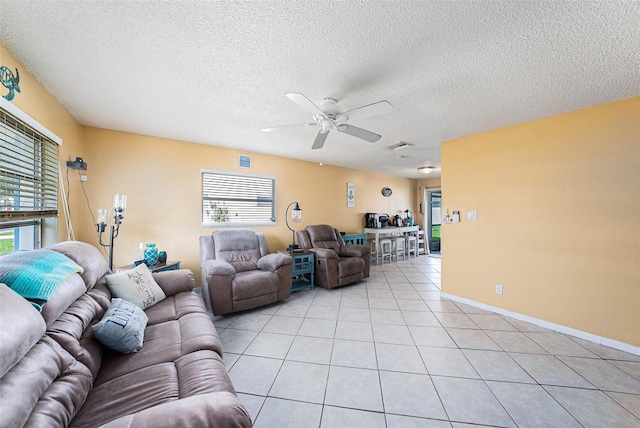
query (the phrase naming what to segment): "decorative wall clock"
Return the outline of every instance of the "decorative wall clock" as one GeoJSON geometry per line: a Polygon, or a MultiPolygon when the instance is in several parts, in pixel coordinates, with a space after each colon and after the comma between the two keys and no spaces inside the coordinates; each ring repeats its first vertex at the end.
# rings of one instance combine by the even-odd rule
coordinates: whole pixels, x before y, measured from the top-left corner
{"type": "Polygon", "coordinates": [[[392,189],[388,187],[384,187],[382,190],[382,195],[385,197],[390,197],[392,194],[392,189]]]}

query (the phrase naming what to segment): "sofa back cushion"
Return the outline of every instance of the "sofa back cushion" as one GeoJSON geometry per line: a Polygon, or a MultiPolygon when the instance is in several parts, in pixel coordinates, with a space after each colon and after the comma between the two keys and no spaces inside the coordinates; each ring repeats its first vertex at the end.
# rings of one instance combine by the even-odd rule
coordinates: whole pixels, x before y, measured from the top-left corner
{"type": "Polygon", "coordinates": [[[0,284],[0,378],[6,374],[28,352],[30,348],[38,342],[44,333],[46,328],[45,322],[37,311],[28,301],[4,284],[0,284]]]}
{"type": "Polygon", "coordinates": [[[84,269],[81,276],[88,290],[92,288],[99,279],[109,272],[109,268],[105,259],[96,247],[86,243],[77,241],[66,241],[54,245],[47,248],[62,254],[63,254],[72,260],[84,269]]]}
{"type": "Polygon", "coordinates": [[[98,303],[86,294],[76,295],[78,288],[86,292],[83,280],[76,274],[59,286],[44,307],[49,307],[49,315],[64,310],[55,319],[45,320],[45,309],[41,315],[23,298],[4,286],[0,286],[0,355],[0,426],[66,426],[84,403],[99,369],[104,350],[87,329],[104,311],[98,303]]]}
{"type": "Polygon", "coordinates": [[[257,262],[262,257],[260,245],[257,234],[251,230],[225,230],[221,231],[217,231],[212,234],[214,249],[215,259],[225,261],[229,263],[235,268],[236,272],[242,272],[257,269],[257,262]]]}
{"type": "Polygon", "coordinates": [[[339,252],[341,245],[341,239],[339,239],[334,228],[329,225],[314,225],[312,226],[307,226],[306,229],[309,235],[313,248],[321,248],[330,249],[339,252]]]}
{"type": "Polygon", "coordinates": [[[67,426],[85,402],[100,369],[105,348],[93,336],[91,326],[100,320],[108,307],[111,296],[104,280],[97,278],[109,271],[104,258],[93,246],[77,242],[67,242],[49,248],[63,254],[85,269],[82,275],[74,274],[61,283],[50,296],[39,313],[23,298],[7,288],[0,286],[0,361],[0,426],[67,426]],[[11,335],[5,338],[7,332],[11,335]]]}

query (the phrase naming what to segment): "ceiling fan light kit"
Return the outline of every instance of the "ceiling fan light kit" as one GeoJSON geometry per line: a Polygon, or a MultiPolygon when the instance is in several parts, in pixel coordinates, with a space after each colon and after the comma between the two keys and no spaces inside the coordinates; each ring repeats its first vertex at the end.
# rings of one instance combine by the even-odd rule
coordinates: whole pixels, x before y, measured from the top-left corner
{"type": "Polygon", "coordinates": [[[372,132],[346,123],[348,122],[361,119],[392,112],[394,108],[389,102],[385,100],[353,109],[345,112],[337,105],[337,100],[330,98],[323,99],[319,106],[310,101],[306,96],[300,93],[287,93],[286,96],[295,103],[312,114],[313,119],[316,123],[310,123],[287,125],[268,128],[264,128],[263,131],[268,132],[284,128],[301,127],[319,125],[321,128],[316,137],[312,146],[313,151],[322,148],[330,131],[335,130],[364,140],[373,143],[380,139],[381,135],[372,132]]]}
{"type": "Polygon", "coordinates": [[[388,149],[396,151],[406,149],[414,146],[412,144],[402,141],[398,143],[390,146],[387,146],[388,149]]]}
{"type": "Polygon", "coordinates": [[[435,167],[431,166],[423,166],[418,168],[418,171],[423,174],[428,174],[432,173],[435,169],[435,167]]]}

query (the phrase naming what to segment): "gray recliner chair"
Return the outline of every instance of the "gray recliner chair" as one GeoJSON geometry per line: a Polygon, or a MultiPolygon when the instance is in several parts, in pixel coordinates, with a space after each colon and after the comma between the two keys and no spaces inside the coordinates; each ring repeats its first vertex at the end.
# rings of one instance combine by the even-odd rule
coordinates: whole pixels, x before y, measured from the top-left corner
{"type": "Polygon", "coordinates": [[[286,254],[270,253],[264,234],[248,230],[221,230],[199,238],[200,248],[201,276],[202,293],[206,306],[216,316],[254,308],[289,298],[291,286],[292,258],[286,254]]]}
{"type": "Polygon", "coordinates": [[[311,225],[302,230],[296,231],[300,247],[315,252],[315,264],[314,268],[315,284],[323,287],[332,288],[353,283],[369,277],[370,271],[370,250],[368,246],[360,245],[345,245],[341,235],[338,230],[329,225],[311,225]]]}

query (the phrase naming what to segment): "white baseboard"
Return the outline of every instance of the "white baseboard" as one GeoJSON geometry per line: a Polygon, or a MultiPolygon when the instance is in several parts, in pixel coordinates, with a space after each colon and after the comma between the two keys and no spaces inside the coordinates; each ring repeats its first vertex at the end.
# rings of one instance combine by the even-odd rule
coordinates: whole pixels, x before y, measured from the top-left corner
{"type": "Polygon", "coordinates": [[[547,321],[526,315],[510,311],[447,293],[441,292],[441,297],[467,304],[468,305],[507,316],[562,333],[570,335],[582,339],[636,355],[640,355],[640,347],[597,335],[547,321]]]}

